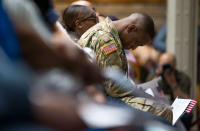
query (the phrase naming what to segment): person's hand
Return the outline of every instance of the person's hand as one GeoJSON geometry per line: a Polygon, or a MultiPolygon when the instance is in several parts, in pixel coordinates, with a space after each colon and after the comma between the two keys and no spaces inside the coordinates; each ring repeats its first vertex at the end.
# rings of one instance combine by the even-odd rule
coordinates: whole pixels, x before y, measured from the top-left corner
{"type": "Polygon", "coordinates": [[[72,72],[73,73],[78,77],[81,77],[79,78],[84,80],[83,81],[87,84],[95,83],[98,82],[102,82],[104,79],[102,73],[101,75],[101,71],[99,68],[96,64],[90,62],[88,58],[88,57],[83,50],[70,43],[53,43],[55,44],[55,48],[54,48],[56,53],[64,60],[64,64],[68,71],[72,72]]]}
{"type": "Polygon", "coordinates": [[[47,70],[52,68],[59,67],[61,64],[62,66],[62,61],[60,57],[55,53],[52,47],[53,46],[48,45],[48,43],[44,42],[44,40],[36,33],[31,30],[26,28],[20,24],[16,23],[15,26],[17,34],[19,38],[19,44],[21,51],[22,59],[34,70],[40,71],[41,70],[47,70]]]}
{"type": "Polygon", "coordinates": [[[79,45],[72,40],[68,34],[60,31],[56,31],[58,32],[56,34],[55,32],[51,40],[51,41],[53,44],[55,51],[61,57],[66,61],[65,65],[67,65],[67,69],[75,74],[76,76],[81,77],[86,84],[90,84],[98,82],[102,82],[104,79],[102,73],[101,75],[101,71],[97,65],[89,61],[88,56],[79,45]]]}

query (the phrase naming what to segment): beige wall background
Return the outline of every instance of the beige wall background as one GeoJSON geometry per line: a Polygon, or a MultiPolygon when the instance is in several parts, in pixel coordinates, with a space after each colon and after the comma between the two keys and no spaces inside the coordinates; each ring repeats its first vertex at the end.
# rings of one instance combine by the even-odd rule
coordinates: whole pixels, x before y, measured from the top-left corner
{"type": "MultiPolygon", "coordinates": [[[[166,17],[167,7],[166,0],[88,0],[93,3],[99,13],[104,15],[107,16],[111,15],[115,16],[119,18],[122,18],[127,16],[134,12],[139,12],[146,13],[153,17],[155,23],[156,31],[160,31],[159,30],[166,21],[166,17]]],[[[76,1],[74,0],[54,0],[55,4],[55,8],[61,15],[63,11],[71,2],[76,1]]],[[[200,12],[199,14],[199,20],[200,18],[200,12]]]]}

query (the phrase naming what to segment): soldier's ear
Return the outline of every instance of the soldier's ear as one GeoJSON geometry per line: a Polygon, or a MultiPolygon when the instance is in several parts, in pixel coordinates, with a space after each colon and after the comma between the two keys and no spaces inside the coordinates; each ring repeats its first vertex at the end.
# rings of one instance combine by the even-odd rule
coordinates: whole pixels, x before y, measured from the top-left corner
{"type": "Polygon", "coordinates": [[[137,29],[136,25],[132,24],[130,25],[128,25],[127,28],[128,33],[135,31],[137,31],[137,29]]]}

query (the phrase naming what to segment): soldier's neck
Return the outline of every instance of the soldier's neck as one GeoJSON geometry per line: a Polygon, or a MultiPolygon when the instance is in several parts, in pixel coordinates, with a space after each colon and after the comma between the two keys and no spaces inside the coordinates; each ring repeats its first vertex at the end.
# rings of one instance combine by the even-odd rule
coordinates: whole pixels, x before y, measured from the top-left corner
{"type": "Polygon", "coordinates": [[[121,23],[118,21],[120,20],[116,21],[113,21],[113,23],[119,34],[121,34],[122,30],[123,32],[123,27],[121,23]]]}

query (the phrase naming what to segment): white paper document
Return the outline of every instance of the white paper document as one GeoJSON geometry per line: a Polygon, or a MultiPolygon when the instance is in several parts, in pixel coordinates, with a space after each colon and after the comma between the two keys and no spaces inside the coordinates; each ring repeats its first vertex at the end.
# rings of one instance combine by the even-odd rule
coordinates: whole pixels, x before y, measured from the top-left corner
{"type": "Polygon", "coordinates": [[[176,98],[172,105],[171,105],[173,109],[172,108],[173,116],[173,121],[172,123],[174,126],[177,121],[182,115],[183,113],[184,115],[184,112],[192,100],[190,99],[186,99],[176,98]]]}

